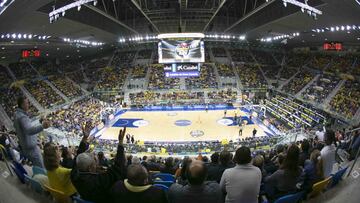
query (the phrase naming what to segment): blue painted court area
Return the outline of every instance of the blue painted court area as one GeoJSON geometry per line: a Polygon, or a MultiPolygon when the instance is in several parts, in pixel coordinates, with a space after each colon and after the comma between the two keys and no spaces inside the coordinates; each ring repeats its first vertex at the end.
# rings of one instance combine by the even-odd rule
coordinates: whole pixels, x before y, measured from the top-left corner
{"type": "MultiPolygon", "coordinates": [[[[242,122],[245,120],[247,121],[247,125],[250,125],[255,123],[253,121],[249,119],[250,118],[246,116],[242,116],[241,118],[242,122]]],[[[225,117],[223,118],[231,120],[234,122],[231,124],[227,126],[237,126],[238,124],[239,123],[235,122],[234,117],[225,117]]]]}
{"type": "Polygon", "coordinates": [[[138,126],[134,125],[134,122],[142,120],[143,119],[123,119],[121,118],[115,122],[112,126],[113,127],[125,127],[134,128],[138,128],[138,126]]]}

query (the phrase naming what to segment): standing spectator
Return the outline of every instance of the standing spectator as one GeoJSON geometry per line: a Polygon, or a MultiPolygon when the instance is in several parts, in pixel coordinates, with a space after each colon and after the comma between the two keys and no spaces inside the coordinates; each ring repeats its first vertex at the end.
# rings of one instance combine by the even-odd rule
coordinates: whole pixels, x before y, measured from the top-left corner
{"type": "Polygon", "coordinates": [[[253,133],[253,137],[255,137],[257,132],[256,128],[254,128],[252,132],[253,133]]]}
{"type": "Polygon", "coordinates": [[[323,168],[324,178],[325,178],[329,177],[332,171],[334,163],[335,163],[335,153],[336,149],[334,144],[332,143],[335,143],[335,133],[331,130],[327,130],[325,134],[325,142],[326,146],[323,147],[321,151],[321,158],[323,162],[323,168]]]}
{"type": "Polygon", "coordinates": [[[211,180],[215,180],[216,182],[220,183],[221,178],[223,174],[226,169],[231,168],[234,166],[231,159],[232,159],[231,154],[230,152],[226,151],[222,151],[220,154],[220,163],[217,168],[214,166],[211,171],[210,178],[211,176],[211,180]]]}
{"type": "Polygon", "coordinates": [[[134,144],[135,142],[134,135],[132,135],[131,138],[131,143],[134,144]]]}
{"type": "MultiPolygon", "coordinates": [[[[143,166],[139,164],[133,164],[128,167],[127,174],[127,178],[123,181],[119,181],[115,183],[111,191],[112,196],[113,200],[112,202],[127,202],[132,203],[130,202],[139,203],[166,203],[167,199],[164,191],[153,186],[149,184],[148,179],[149,179],[147,170],[143,166]]],[[[110,200],[106,202],[111,202],[110,200]]]]}
{"type": "Polygon", "coordinates": [[[251,153],[248,147],[243,146],[236,150],[236,153],[234,159],[237,165],[233,168],[225,170],[223,174],[220,182],[220,186],[222,190],[226,195],[225,202],[228,203],[242,202],[251,203],[258,203],[258,196],[260,189],[262,175],[260,169],[256,167],[251,164],[251,153]]]}
{"type": "Polygon", "coordinates": [[[242,135],[244,126],[242,123],[241,123],[239,123],[239,140],[242,135]]]}
{"type": "Polygon", "coordinates": [[[191,163],[186,172],[187,174],[187,179],[189,184],[185,185],[181,185],[176,183],[171,186],[169,190],[169,202],[172,203],[197,202],[216,203],[222,203],[222,196],[220,188],[218,183],[214,182],[205,182],[207,174],[207,169],[205,165],[202,161],[195,160],[191,163]]]}
{"type": "Polygon", "coordinates": [[[129,144],[130,144],[130,140],[131,138],[130,134],[127,134],[126,137],[126,143],[129,144]]]}
{"type": "Polygon", "coordinates": [[[219,169],[219,154],[220,153],[216,152],[211,155],[211,163],[207,165],[208,169],[208,173],[207,180],[213,181],[217,181],[217,172],[219,169]]]}
{"type": "Polygon", "coordinates": [[[280,167],[276,172],[269,176],[265,180],[265,188],[268,196],[271,201],[281,196],[285,195],[289,193],[296,192],[297,190],[296,183],[300,182],[300,178],[302,173],[302,169],[299,165],[299,157],[300,149],[295,145],[291,145],[288,149],[285,159],[282,163],[280,167]]]}
{"type": "Polygon", "coordinates": [[[126,175],[125,158],[123,143],[123,140],[125,135],[126,127],[122,130],[119,131],[117,153],[113,165],[107,169],[106,173],[97,173],[96,169],[97,165],[93,154],[87,153],[82,153],[86,150],[87,140],[90,133],[91,128],[91,124],[87,123],[84,131],[84,135],[79,147],[78,151],[78,155],[76,159],[75,165],[71,173],[71,179],[73,184],[83,200],[90,201],[97,203],[107,202],[111,202],[111,198],[109,193],[111,188],[116,181],[125,179],[126,175]]]}
{"type": "Polygon", "coordinates": [[[17,103],[18,107],[16,110],[14,120],[14,126],[16,133],[18,137],[20,146],[21,146],[22,152],[34,165],[39,167],[44,168],[43,160],[40,149],[37,144],[37,134],[41,132],[50,126],[49,122],[44,120],[41,124],[33,125],[28,114],[29,106],[29,102],[27,98],[21,96],[17,99],[17,103]]]}

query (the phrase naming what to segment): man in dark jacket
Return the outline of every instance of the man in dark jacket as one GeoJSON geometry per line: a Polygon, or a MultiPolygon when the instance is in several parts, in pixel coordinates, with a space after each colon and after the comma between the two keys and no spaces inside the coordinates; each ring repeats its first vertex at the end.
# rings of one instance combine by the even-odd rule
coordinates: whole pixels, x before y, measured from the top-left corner
{"type": "Polygon", "coordinates": [[[167,199],[164,191],[148,183],[148,173],[146,169],[140,164],[133,164],[128,166],[127,175],[127,179],[123,181],[119,181],[112,187],[111,193],[113,198],[112,202],[116,203],[120,203],[124,202],[129,203],[167,203],[167,199]]]}
{"type": "Polygon", "coordinates": [[[179,203],[196,202],[200,203],[204,202],[209,203],[219,203],[223,202],[223,199],[219,184],[215,182],[205,182],[207,174],[207,169],[202,161],[192,161],[186,173],[189,184],[184,186],[176,183],[171,186],[169,190],[168,197],[170,203],[179,203]]]}
{"type": "Polygon", "coordinates": [[[124,148],[122,144],[126,129],[120,130],[118,139],[119,141],[117,152],[113,165],[109,167],[107,171],[103,173],[97,173],[96,169],[97,165],[94,154],[84,153],[86,149],[87,142],[86,141],[89,135],[90,128],[87,124],[83,139],[80,144],[78,151],[78,156],[77,156],[75,165],[71,173],[71,180],[76,189],[80,195],[82,199],[89,201],[98,203],[103,202],[111,202],[111,198],[109,193],[111,188],[117,180],[123,180],[126,176],[125,158],[124,153],[124,148]]]}
{"type": "Polygon", "coordinates": [[[220,183],[221,178],[223,173],[226,169],[234,167],[234,166],[231,162],[231,156],[230,152],[223,150],[220,154],[220,164],[216,166],[217,165],[215,165],[209,169],[209,179],[207,180],[213,180],[219,183],[220,183]]]}

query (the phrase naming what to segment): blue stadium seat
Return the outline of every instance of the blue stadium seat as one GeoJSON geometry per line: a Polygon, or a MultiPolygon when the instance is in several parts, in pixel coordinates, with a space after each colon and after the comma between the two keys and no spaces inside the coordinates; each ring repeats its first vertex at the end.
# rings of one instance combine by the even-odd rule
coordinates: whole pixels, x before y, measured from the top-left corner
{"type": "Polygon", "coordinates": [[[332,178],[332,182],[330,184],[330,188],[334,187],[335,186],[341,181],[343,176],[347,170],[349,168],[347,167],[345,168],[340,170],[334,174],[331,174],[332,178]]]}
{"type": "Polygon", "coordinates": [[[154,181],[154,184],[159,184],[164,185],[168,187],[169,187],[175,182],[169,181],[154,181]]]}
{"type": "Polygon", "coordinates": [[[74,202],[75,203],[92,203],[94,202],[87,201],[82,199],[78,196],[74,196],[72,197],[74,202]]]}
{"type": "Polygon", "coordinates": [[[34,166],[32,167],[33,175],[34,176],[38,174],[42,174],[46,176],[47,174],[46,170],[37,166],[34,166]]]}
{"type": "Polygon", "coordinates": [[[306,191],[303,191],[293,194],[288,195],[281,197],[274,201],[276,202],[273,203],[296,203],[301,201],[304,196],[305,192],[306,191]]]}
{"type": "Polygon", "coordinates": [[[157,178],[161,179],[163,181],[170,181],[175,182],[175,177],[173,175],[166,173],[158,173],[153,175],[153,179],[155,182],[157,178]]]}
{"type": "Polygon", "coordinates": [[[25,175],[26,178],[29,182],[32,189],[33,190],[37,193],[42,194],[44,193],[44,191],[41,184],[37,181],[27,175],[25,175]]]}
{"type": "Polygon", "coordinates": [[[20,182],[24,184],[25,182],[25,175],[24,177],[25,173],[27,176],[27,172],[26,171],[21,164],[15,161],[13,161],[13,165],[11,166],[17,177],[19,178],[20,182]]]}
{"type": "Polygon", "coordinates": [[[17,167],[12,166],[11,167],[20,181],[20,182],[24,184],[25,182],[25,178],[24,173],[23,173],[16,168],[17,167]]]}
{"type": "Polygon", "coordinates": [[[157,187],[157,188],[161,189],[166,192],[169,190],[169,187],[166,186],[162,184],[154,184],[153,186],[157,187]]]}

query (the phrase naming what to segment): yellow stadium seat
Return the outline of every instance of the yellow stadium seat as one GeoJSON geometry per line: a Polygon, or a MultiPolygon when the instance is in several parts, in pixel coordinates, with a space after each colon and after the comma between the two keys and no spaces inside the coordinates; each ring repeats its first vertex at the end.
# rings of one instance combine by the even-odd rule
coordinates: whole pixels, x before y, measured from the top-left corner
{"type": "Polygon", "coordinates": [[[56,190],[47,185],[44,185],[45,190],[49,192],[50,192],[50,193],[55,200],[55,202],[60,203],[71,203],[71,201],[70,197],[65,195],[63,192],[56,190]]]}
{"type": "Polygon", "coordinates": [[[307,196],[310,198],[314,197],[320,194],[326,189],[332,178],[333,177],[330,177],[322,181],[320,181],[314,184],[312,188],[312,192],[307,196]]]}

